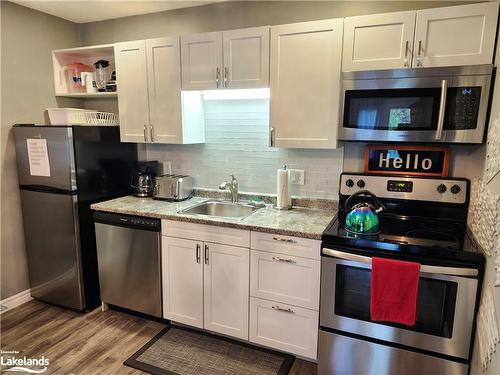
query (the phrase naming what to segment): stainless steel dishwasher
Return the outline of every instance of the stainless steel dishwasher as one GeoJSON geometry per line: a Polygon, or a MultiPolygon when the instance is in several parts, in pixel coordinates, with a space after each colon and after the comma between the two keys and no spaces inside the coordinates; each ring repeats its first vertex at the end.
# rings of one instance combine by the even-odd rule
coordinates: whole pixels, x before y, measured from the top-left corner
{"type": "Polygon", "coordinates": [[[161,288],[161,272],[160,241],[161,221],[156,219],[101,212],[94,212],[98,265],[101,298],[103,302],[158,317],[162,317],[161,288]]]}

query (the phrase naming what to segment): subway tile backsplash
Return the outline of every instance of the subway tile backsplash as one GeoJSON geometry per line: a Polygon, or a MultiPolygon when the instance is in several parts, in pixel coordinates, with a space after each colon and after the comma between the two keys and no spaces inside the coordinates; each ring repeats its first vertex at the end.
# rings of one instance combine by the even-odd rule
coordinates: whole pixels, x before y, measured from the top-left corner
{"type": "Polygon", "coordinates": [[[276,194],[276,170],[285,164],[292,169],[305,169],[305,185],[292,185],[292,195],[305,197],[338,198],[338,185],[343,163],[343,149],[330,150],[278,149],[269,147],[269,99],[249,99],[245,100],[204,100],[206,127],[206,143],[194,145],[146,145],[146,155],[149,160],[171,161],[174,173],[189,174],[195,176],[195,186],[202,188],[215,189],[232,174],[239,180],[239,191],[261,193],[276,194]]]}

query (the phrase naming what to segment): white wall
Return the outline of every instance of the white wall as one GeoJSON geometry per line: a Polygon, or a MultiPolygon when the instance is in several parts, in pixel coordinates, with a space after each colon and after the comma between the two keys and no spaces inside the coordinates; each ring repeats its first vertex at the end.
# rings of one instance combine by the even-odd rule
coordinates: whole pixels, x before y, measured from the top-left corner
{"type": "Polygon", "coordinates": [[[45,108],[78,106],[79,101],[57,100],[54,96],[51,50],[72,47],[79,45],[79,30],[77,25],[65,20],[5,1],[1,1],[1,109],[1,209],[1,300],[25,290],[29,287],[28,281],[23,228],[17,174],[15,152],[11,130],[13,123],[46,123],[45,108]]]}
{"type": "Polygon", "coordinates": [[[276,194],[276,170],[285,164],[290,168],[305,170],[305,185],[293,185],[292,195],[337,199],[338,195],[338,177],[342,170],[343,150],[294,150],[269,148],[269,100],[265,99],[247,100],[210,100],[204,101],[206,124],[206,143],[198,145],[147,145],[147,160],[171,161],[174,173],[194,175],[196,187],[216,189],[223,181],[227,181],[231,172],[238,179],[240,191],[276,194]]]}
{"type": "MultiPolygon", "coordinates": [[[[492,359],[486,371],[482,372],[479,356],[479,346],[476,341],[473,357],[473,362],[471,370],[471,374],[476,375],[496,375],[500,374],[500,345],[498,345],[492,359]]],[[[494,87],[494,93],[491,106],[491,111],[489,129],[489,133],[493,129],[495,119],[500,118],[500,75],[498,69],[500,69],[500,40],[497,40],[495,62],[497,68],[497,72],[494,87]]],[[[500,326],[500,286],[494,287],[495,273],[495,254],[491,257],[487,257],[486,262],[486,269],[484,279],[484,285],[492,285],[494,289],[494,301],[496,309],[496,320],[500,326]]],[[[497,175],[491,182],[487,184],[487,189],[492,193],[500,197],[500,175],[497,175]]],[[[482,176],[484,163],[475,165],[475,168],[479,172],[479,176],[482,176]]],[[[471,196],[471,200],[480,199],[480,197],[471,196]]],[[[486,152],[486,146],[482,150],[486,152]]],[[[495,243],[500,243],[498,239],[495,243]]],[[[500,123],[495,126],[499,127],[500,123]]],[[[492,222],[492,225],[497,224],[492,222]]],[[[495,250],[500,252],[500,249],[495,250]]]]}

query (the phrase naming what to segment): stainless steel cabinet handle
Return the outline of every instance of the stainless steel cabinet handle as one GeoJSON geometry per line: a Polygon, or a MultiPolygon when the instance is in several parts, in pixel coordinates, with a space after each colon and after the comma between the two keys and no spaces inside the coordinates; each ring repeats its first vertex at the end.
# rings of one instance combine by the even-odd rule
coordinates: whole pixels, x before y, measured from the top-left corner
{"type": "Polygon", "coordinates": [[[290,313],[294,313],[294,311],[292,309],[288,308],[283,308],[278,305],[274,305],[276,306],[272,306],[272,310],[273,309],[281,311],[290,313]]]}
{"type": "Polygon", "coordinates": [[[293,259],[287,258],[289,259],[282,258],[275,256],[271,258],[273,259],[273,260],[281,262],[291,263],[295,264],[296,263],[293,259]]]}
{"type": "Polygon", "coordinates": [[[201,248],[200,244],[197,244],[196,247],[196,263],[200,263],[200,252],[201,248]]]}
{"type": "Polygon", "coordinates": [[[408,53],[409,45],[409,41],[406,41],[405,46],[405,54],[404,63],[404,67],[408,67],[408,53]]]}
{"type": "Polygon", "coordinates": [[[227,88],[229,84],[228,79],[228,69],[226,66],[224,69],[224,86],[227,88]]]}
{"type": "Polygon", "coordinates": [[[275,130],[272,126],[270,129],[270,147],[274,147],[275,145],[274,139],[275,131],[275,130]]]}
{"type": "Polygon", "coordinates": [[[276,241],[284,242],[289,243],[297,243],[297,241],[292,239],[288,239],[279,237],[273,237],[273,240],[276,241]]]}
{"type": "Polygon", "coordinates": [[[145,123],[144,126],[144,141],[147,142],[147,127],[145,123]]]}
{"type": "Polygon", "coordinates": [[[220,69],[218,66],[216,69],[216,87],[219,88],[220,86],[220,69]]]}
{"type": "Polygon", "coordinates": [[[152,124],[150,124],[150,136],[151,142],[155,142],[154,128],[152,124]]]}
{"type": "Polygon", "coordinates": [[[419,40],[418,45],[417,63],[417,67],[418,67],[422,66],[421,61],[422,44],[422,42],[423,41],[419,40]]]}
{"type": "MultiPolygon", "coordinates": [[[[421,273],[424,273],[440,275],[467,276],[471,276],[473,277],[478,275],[478,270],[474,268],[447,267],[443,266],[439,266],[421,265],[420,270],[421,273]]],[[[322,248],[322,254],[333,257],[349,261],[365,264],[371,265],[372,261],[372,258],[355,254],[347,253],[342,251],[326,248],[322,248]]]]}
{"type": "Polygon", "coordinates": [[[204,260],[206,265],[210,264],[209,263],[209,246],[207,245],[205,245],[204,252],[204,260]]]}
{"type": "Polygon", "coordinates": [[[447,91],[448,84],[447,80],[442,80],[441,89],[441,94],[438,118],[437,128],[435,134],[435,140],[439,140],[443,137],[442,136],[444,125],[444,118],[446,109],[446,105],[447,91]]]}

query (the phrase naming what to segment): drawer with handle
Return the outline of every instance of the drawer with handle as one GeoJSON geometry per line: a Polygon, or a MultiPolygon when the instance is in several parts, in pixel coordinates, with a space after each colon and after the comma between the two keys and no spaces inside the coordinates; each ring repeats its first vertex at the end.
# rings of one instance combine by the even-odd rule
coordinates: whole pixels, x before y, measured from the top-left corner
{"type": "Polygon", "coordinates": [[[320,249],[321,241],[317,240],[298,237],[288,236],[269,233],[256,232],[252,231],[251,234],[251,248],[257,250],[274,252],[318,260],[320,259],[320,249]]]}
{"type": "Polygon", "coordinates": [[[290,305],[274,302],[252,297],[250,299],[250,323],[249,336],[251,342],[298,355],[312,359],[317,359],[318,322],[319,312],[290,305]]]}
{"type": "Polygon", "coordinates": [[[287,303],[315,310],[319,310],[320,280],[320,261],[275,253],[251,250],[250,281],[250,292],[251,296],[287,303]]]}
{"type": "Polygon", "coordinates": [[[200,241],[205,241],[215,243],[224,244],[248,248],[250,244],[250,231],[246,230],[210,225],[194,223],[189,223],[181,221],[171,220],[164,220],[162,222],[162,235],[165,236],[189,239],[200,241]]]}

